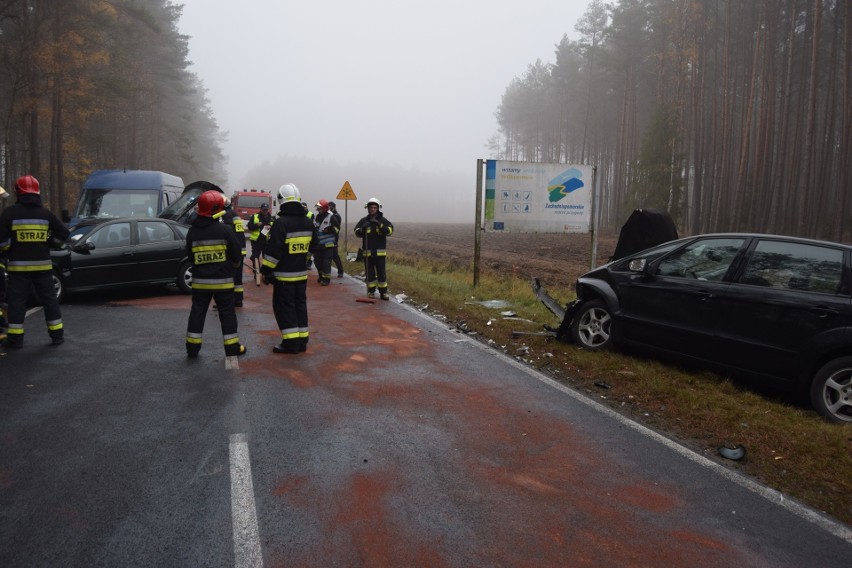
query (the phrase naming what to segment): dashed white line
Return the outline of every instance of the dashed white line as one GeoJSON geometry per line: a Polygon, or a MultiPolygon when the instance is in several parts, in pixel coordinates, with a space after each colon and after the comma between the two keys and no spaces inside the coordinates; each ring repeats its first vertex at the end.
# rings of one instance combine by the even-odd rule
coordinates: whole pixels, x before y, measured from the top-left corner
{"type": "Polygon", "coordinates": [[[231,498],[235,565],[238,568],[262,568],[263,564],[254,495],[247,438],[245,434],[231,434],[229,447],[231,482],[231,498]]]}

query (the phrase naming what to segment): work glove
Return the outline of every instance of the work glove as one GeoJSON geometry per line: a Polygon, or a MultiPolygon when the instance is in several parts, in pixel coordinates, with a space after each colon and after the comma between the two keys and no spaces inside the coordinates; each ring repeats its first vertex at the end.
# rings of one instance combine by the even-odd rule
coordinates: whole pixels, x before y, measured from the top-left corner
{"type": "Polygon", "coordinates": [[[266,273],[264,274],[263,275],[263,283],[267,285],[272,284],[275,282],[275,278],[273,274],[271,273],[266,273]]]}

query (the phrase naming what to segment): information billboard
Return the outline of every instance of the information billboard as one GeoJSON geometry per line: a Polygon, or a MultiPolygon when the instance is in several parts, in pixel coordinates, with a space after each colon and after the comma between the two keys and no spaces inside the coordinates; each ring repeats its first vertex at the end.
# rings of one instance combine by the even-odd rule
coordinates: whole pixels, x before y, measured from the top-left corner
{"type": "Polygon", "coordinates": [[[591,231],[594,176],[594,166],[495,160],[487,160],[485,186],[485,230],[532,233],[587,233],[591,231]]]}

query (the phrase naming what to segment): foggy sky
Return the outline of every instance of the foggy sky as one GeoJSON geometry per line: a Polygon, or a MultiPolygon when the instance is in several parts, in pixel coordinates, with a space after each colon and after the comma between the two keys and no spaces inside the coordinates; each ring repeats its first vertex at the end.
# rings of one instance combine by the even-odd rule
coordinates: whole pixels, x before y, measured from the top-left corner
{"type": "Polygon", "coordinates": [[[538,59],[553,64],[555,46],[565,34],[576,40],[574,26],[585,10],[589,0],[531,0],[522,3],[503,0],[430,1],[368,0],[318,0],[311,2],[284,0],[176,0],[184,6],[179,31],[189,37],[191,69],[203,82],[220,130],[228,137],[222,148],[228,159],[228,180],[214,180],[233,190],[248,187],[275,189],[286,181],[298,184],[306,201],[334,197],[348,179],[359,199],[349,204],[356,212],[371,195],[380,198],[390,219],[468,222],[474,216],[476,160],[489,158],[486,143],[498,130],[494,114],[508,85],[538,59]]]}

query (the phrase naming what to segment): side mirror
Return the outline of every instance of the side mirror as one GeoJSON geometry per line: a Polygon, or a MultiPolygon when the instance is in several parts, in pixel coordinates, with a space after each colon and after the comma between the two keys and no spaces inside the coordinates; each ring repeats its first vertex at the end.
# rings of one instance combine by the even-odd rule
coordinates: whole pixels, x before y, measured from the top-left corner
{"type": "Polygon", "coordinates": [[[641,258],[635,259],[629,261],[628,267],[631,272],[644,272],[647,262],[645,258],[641,258]]]}
{"type": "Polygon", "coordinates": [[[96,249],[94,243],[90,241],[86,241],[82,243],[76,243],[72,246],[72,250],[76,252],[83,253],[96,249]]]}

